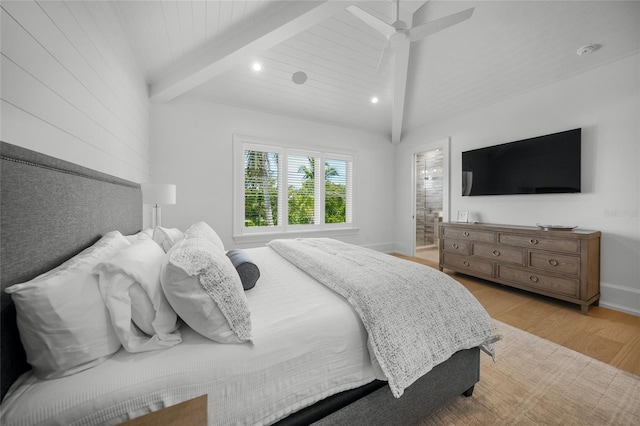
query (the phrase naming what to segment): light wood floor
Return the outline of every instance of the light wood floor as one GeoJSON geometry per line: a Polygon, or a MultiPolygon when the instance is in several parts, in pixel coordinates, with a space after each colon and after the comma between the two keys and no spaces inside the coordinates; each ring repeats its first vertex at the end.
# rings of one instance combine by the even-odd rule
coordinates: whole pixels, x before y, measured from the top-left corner
{"type": "MultiPolygon", "coordinates": [[[[590,307],[587,315],[581,315],[579,305],[572,304],[468,276],[445,270],[450,276],[463,284],[480,302],[493,318],[601,361],[640,376],[640,317],[597,306],[590,307]]],[[[396,255],[403,258],[437,268],[437,263],[419,258],[396,255]]]]}

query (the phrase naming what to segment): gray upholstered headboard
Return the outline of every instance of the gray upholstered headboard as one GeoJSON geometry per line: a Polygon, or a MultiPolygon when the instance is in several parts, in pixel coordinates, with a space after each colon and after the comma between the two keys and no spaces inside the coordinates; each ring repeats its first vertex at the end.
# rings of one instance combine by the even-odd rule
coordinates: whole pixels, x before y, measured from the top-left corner
{"type": "Polygon", "coordinates": [[[29,369],[17,329],[15,308],[9,295],[5,294],[4,289],[13,284],[26,281],[55,267],[92,244],[109,231],[118,230],[125,235],[139,231],[142,226],[142,198],[140,185],[7,143],[0,141],[0,272],[1,296],[0,343],[1,365],[1,398],[20,374],[29,369]]]}

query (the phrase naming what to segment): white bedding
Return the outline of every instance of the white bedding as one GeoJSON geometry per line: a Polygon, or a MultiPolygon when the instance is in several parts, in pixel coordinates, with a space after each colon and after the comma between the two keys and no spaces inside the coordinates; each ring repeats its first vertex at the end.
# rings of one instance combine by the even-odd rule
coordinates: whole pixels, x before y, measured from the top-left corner
{"type": "Polygon", "coordinates": [[[368,333],[371,353],[387,379],[393,395],[398,399],[405,389],[437,365],[445,361],[458,351],[479,346],[493,356],[493,344],[498,338],[489,315],[479,302],[465,287],[442,272],[369,249],[327,238],[273,239],[268,245],[282,256],[317,280],[346,298],[358,313],[368,333]]]}
{"type": "Polygon", "coordinates": [[[53,380],[38,380],[29,373],[24,374],[8,393],[2,404],[0,423],[4,425],[26,425],[49,424],[72,425],[116,424],[131,418],[208,393],[209,425],[270,424],[300,409],[335,393],[360,386],[373,380],[375,376],[367,349],[367,335],[356,313],[344,299],[290,264],[268,247],[247,250],[262,275],[255,287],[246,294],[250,306],[254,344],[220,344],[202,337],[184,325],[181,329],[183,342],[169,349],[135,354],[121,350],[103,364],[78,374],[53,380]]]}

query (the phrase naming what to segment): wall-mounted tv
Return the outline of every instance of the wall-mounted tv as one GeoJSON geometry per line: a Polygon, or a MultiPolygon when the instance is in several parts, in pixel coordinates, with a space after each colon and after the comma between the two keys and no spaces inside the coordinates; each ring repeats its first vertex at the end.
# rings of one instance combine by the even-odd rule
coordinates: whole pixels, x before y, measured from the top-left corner
{"type": "Polygon", "coordinates": [[[462,196],[557,193],[581,193],[581,128],[571,130],[463,152],[462,157],[462,196]]]}

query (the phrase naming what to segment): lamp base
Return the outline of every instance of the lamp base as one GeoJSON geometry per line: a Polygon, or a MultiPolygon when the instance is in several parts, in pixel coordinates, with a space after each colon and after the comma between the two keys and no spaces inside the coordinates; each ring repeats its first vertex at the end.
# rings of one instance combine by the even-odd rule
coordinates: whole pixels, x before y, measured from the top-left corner
{"type": "Polygon", "coordinates": [[[152,218],[152,226],[154,230],[157,226],[161,226],[161,206],[157,204],[156,203],[153,207],[152,218]]]}

